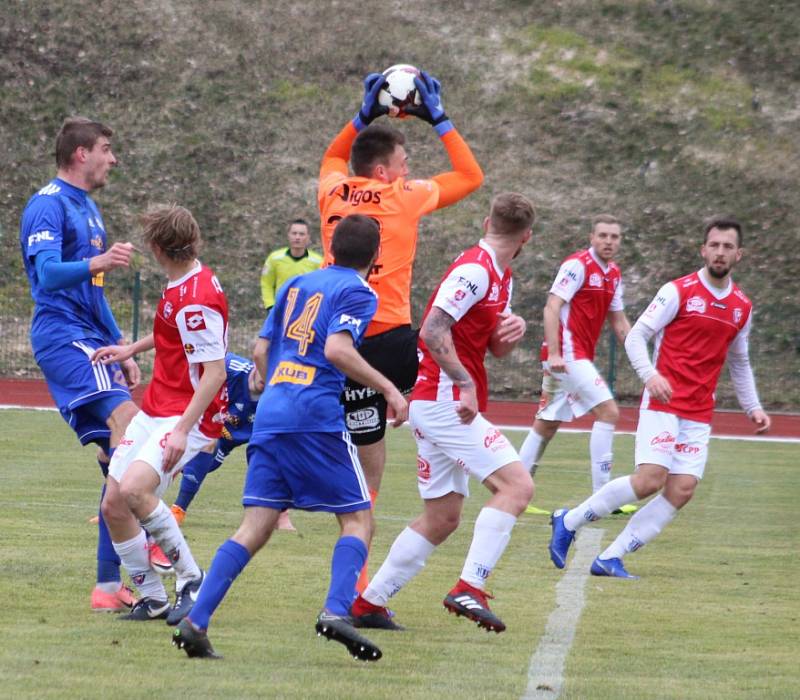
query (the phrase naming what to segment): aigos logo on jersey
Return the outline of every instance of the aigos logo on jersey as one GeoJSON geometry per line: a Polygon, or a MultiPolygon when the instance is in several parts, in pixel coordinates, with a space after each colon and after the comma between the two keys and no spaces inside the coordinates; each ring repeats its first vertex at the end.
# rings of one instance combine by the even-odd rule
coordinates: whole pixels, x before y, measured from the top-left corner
{"type": "Polygon", "coordinates": [[[206,330],[206,326],[204,317],[202,311],[198,310],[196,311],[186,312],[185,317],[185,321],[187,328],[191,331],[195,331],[206,330]]]}
{"type": "Polygon", "coordinates": [[[706,312],[706,300],[699,296],[694,296],[687,299],[686,306],[686,313],[699,313],[701,314],[706,312]]]}
{"type": "Polygon", "coordinates": [[[418,481],[425,483],[430,482],[431,471],[431,467],[429,462],[420,456],[417,456],[417,471],[418,481]]]}

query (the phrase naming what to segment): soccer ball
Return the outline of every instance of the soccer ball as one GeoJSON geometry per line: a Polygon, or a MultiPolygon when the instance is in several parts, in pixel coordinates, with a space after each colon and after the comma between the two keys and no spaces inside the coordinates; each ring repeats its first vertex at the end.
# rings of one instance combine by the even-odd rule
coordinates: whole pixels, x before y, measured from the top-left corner
{"type": "Polygon", "coordinates": [[[390,109],[389,116],[406,117],[405,108],[412,105],[420,105],[421,101],[419,93],[414,83],[414,78],[420,74],[419,70],[414,66],[405,64],[397,64],[386,69],[383,74],[387,82],[378,94],[378,103],[390,109]]]}

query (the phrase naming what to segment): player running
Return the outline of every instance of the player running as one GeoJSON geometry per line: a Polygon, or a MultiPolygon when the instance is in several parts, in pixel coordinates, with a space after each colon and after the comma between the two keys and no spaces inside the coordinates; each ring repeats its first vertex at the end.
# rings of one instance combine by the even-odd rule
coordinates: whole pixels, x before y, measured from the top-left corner
{"type": "MultiPolygon", "coordinates": [[[[220,438],[192,458],[183,468],[179,493],[175,502],[170,508],[179,525],[183,525],[188,507],[198,492],[208,474],[218,469],[233,449],[248,443],[251,435],[258,401],[264,389],[264,382],[253,363],[245,358],[229,352],[225,356],[226,380],[228,403],[220,438]]],[[[279,519],[276,529],[290,531],[296,531],[289,518],[288,511],[283,511],[279,519]]]]}
{"type": "Polygon", "coordinates": [[[715,218],[706,225],[701,253],[705,264],[701,270],[665,284],[631,330],[625,347],[632,365],[644,384],[635,448],[636,473],[614,479],[574,509],[560,509],[553,514],[550,556],[557,568],[564,568],[569,547],[579,527],[604,517],[623,504],[659,493],[637,512],[614,542],[594,560],[590,570],[593,575],[636,579],[623,567],[623,557],[653,540],[691,499],[705,469],[716,385],[726,357],[739,403],[757,427],[756,433],[768,432],[771,418],[761,409],[749,360],[748,341],[752,319],[752,303],[731,280],[731,271],[743,256],[741,223],[731,218],[715,218]],[[647,341],[655,337],[654,362],[648,357],[647,341]]]}
{"type": "MultiPolygon", "coordinates": [[[[105,479],[110,458],[132,417],[139,411],[129,392],[140,383],[141,373],[133,358],[117,364],[94,368],[89,358],[97,347],[122,341],[123,337],[104,294],[104,275],[115,269],[128,267],[133,248],[130,243],[114,243],[109,249],[105,225],[99,210],[89,193],[104,187],[116,161],[111,145],[112,129],[99,122],[73,116],[64,121],[56,138],[57,176],[30,198],[21,217],[19,242],[35,305],[30,335],[34,356],[46,380],[51,397],[83,446],[93,442],[98,445],[98,462],[105,479]]],[[[135,600],[131,590],[121,583],[119,560],[112,545],[104,518],[98,517],[97,582],[91,596],[91,609],[117,612],[131,608],[135,600]]]]}
{"type": "MultiPolygon", "coordinates": [[[[410,305],[412,270],[416,252],[419,219],[425,215],[455,203],[482,185],[483,174],[469,147],[445,114],[441,101],[439,81],[423,72],[415,81],[423,102],[413,114],[432,125],[444,145],[453,169],[424,180],[409,179],[405,139],[402,133],[387,125],[371,123],[389,110],[376,100],[385,78],[377,73],[367,75],[363,102],[359,112],[332,141],[325,153],[321,164],[318,194],[322,240],[327,263],[331,262],[331,235],[338,221],[349,214],[358,213],[373,217],[380,225],[381,245],[379,257],[369,276],[369,282],[378,295],[378,307],[360,350],[363,357],[404,392],[411,390],[417,375],[417,331],[412,329],[410,305]],[[348,175],[348,158],[354,174],[348,175]]],[[[380,393],[348,378],[343,395],[346,425],[359,452],[373,504],[378,494],[385,462],[386,401],[380,393]]],[[[367,583],[366,569],[359,582],[360,590],[367,583]]]]}
{"type": "Polygon", "coordinates": [[[386,607],[388,600],[422,569],[429,555],[458,528],[470,474],[484,484],[492,494],[476,519],[472,542],[458,582],[443,600],[447,610],[471,619],[484,629],[502,632],[506,625],[489,609],[485,584],[508,544],[515,521],[533,496],[533,482],[510,442],[478,412],[486,409],[488,393],[487,376],[484,364],[487,348],[495,356],[506,356],[521,341],[527,325],[521,317],[511,313],[512,272],[509,265],[530,238],[535,216],[532,204],[522,195],[507,192],[494,198],[489,216],[484,220],[484,239],[460,255],[447,271],[428,304],[420,333],[421,369],[410,399],[409,418],[418,447],[418,487],[424,502],[423,513],[396,538],[384,563],[351,608],[357,626],[400,630],[386,607]]]}
{"type": "Polygon", "coordinates": [[[211,617],[233,582],[254,555],[266,544],[284,507],[335,513],[341,531],[332,555],[330,584],[325,604],[316,621],[316,633],[344,644],[355,658],[374,662],[381,657],[380,649],[354,629],[348,613],[355,594],[356,578],[366,559],[369,534],[369,494],[356,451],[345,428],[340,398],[346,374],[382,393],[395,413],[397,426],[407,417],[407,403],[394,385],[365,361],[356,350],[377,307],[377,297],[364,280],[377,256],[380,240],[378,227],[373,219],[355,214],[342,220],[336,227],[331,245],[334,265],[295,278],[284,285],[262,329],[254,355],[259,372],[270,379],[259,403],[248,449],[248,469],[243,493],[244,517],[238,531],[218,549],[191,614],[179,624],[172,641],[191,657],[218,658],[206,634],[211,617]]]}
{"type": "Polygon", "coordinates": [[[141,621],[166,618],[167,624],[175,625],[189,612],[203,576],[168,506],[160,499],[178,472],[195,455],[220,437],[226,402],[224,361],[227,341],[228,309],[226,297],[214,273],[195,259],[200,242],[200,229],[189,211],[178,205],[155,207],[142,217],[145,241],[169,280],[156,310],[153,333],[129,345],[116,345],[98,348],[92,358],[103,364],[122,362],[140,352],[155,348],[154,373],[143,399],[142,407],[128,427],[110,463],[108,487],[101,506],[117,553],[143,597],[123,619],[141,621]],[[176,600],[171,609],[163,582],[148,566],[143,527],[151,534],[172,562],[176,576],[176,600]]]}
{"type": "Polygon", "coordinates": [[[558,430],[562,421],[571,421],[591,411],[595,418],[592,428],[589,447],[593,493],[610,480],[613,455],[612,449],[615,426],[619,416],[618,407],[606,383],[593,363],[597,343],[606,318],[619,341],[622,345],[631,327],[624,311],[621,271],[614,259],[619,250],[622,237],[620,224],[615,217],[604,214],[594,217],[589,249],[578,251],[564,260],[550,290],[544,312],[544,342],[542,348],[543,372],[543,400],[532,427],[520,450],[521,462],[534,474],[547,445],[558,430]]]}

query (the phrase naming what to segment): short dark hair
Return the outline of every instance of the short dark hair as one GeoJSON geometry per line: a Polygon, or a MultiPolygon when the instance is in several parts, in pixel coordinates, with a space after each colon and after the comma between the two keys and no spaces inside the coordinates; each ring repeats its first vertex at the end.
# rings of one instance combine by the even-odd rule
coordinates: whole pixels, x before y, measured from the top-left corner
{"type": "Polygon", "coordinates": [[[405,142],[405,137],[401,132],[390,126],[383,124],[372,124],[361,131],[357,136],[352,145],[350,157],[351,167],[356,176],[369,177],[377,164],[386,164],[398,145],[402,146],[405,142]]]}
{"type": "Polygon", "coordinates": [[[331,250],[335,265],[357,269],[361,269],[370,264],[378,251],[380,246],[380,228],[378,223],[374,218],[359,214],[354,214],[345,217],[339,221],[334,230],[331,245],[331,250]]]}
{"type": "Polygon", "coordinates": [[[64,168],[69,166],[73,155],[77,148],[82,147],[92,150],[98,138],[102,136],[110,139],[114,132],[107,126],[99,122],[81,117],[70,117],[65,119],[56,137],[55,152],[57,168],[64,168]]]}
{"type": "Polygon", "coordinates": [[[592,222],[592,232],[594,232],[598,224],[602,223],[607,224],[616,225],[620,226],[620,221],[614,216],[610,214],[603,213],[597,215],[593,217],[592,222]]]}
{"type": "Polygon", "coordinates": [[[497,195],[493,198],[489,216],[491,229],[494,234],[513,236],[531,229],[535,221],[535,208],[528,198],[518,193],[506,192],[497,195]]]}
{"type": "Polygon", "coordinates": [[[155,205],[139,218],[144,229],[144,242],[149,245],[155,245],[163,251],[167,257],[176,262],[193,260],[197,255],[201,240],[199,226],[191,213],[185,208],[176,204],[155,205]]]}
{"type": "Polygon", "coordinates": [[[309,224],[307,220],[303,218],[296,218],[289,222],[287,228],[287,232],[294,225],[303,225],[310,229],[309,224]]]}
{"type": "Polygon", "coordinates": [[[742,247],[743,243],[743,235],[741,223],[734,217],[727,215],[718,215],[706,219],[704,226],[704,233],[703,244],[707,242],[709,233],[712,229],[716,228],[720,230],[734,229],[737,233],[737,247],[742,247]]]}

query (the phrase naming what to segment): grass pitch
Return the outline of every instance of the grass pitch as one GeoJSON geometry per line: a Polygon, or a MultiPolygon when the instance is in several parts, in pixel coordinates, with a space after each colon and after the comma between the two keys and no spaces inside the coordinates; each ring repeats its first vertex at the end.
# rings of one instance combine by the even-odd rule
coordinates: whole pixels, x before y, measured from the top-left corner
{"type": "MultiPolygon", "coordinates": [[[[463,619],[447,615],[440,602],[460,573],[475,517],[484,500],[483,488],[475,483],[461,529],[432,556],[426,568],[391,602],[406,633],[370,632],[385,654],[380,662],[370,665],[353,661],[342,646],[316,638],[313,627],[328,584],[330,551],[337,535],[333,516],[295,512],[292,517],[301,535],[277,533],[236,582],[213,620],[210,636],[224,662],[190,660],[170,645],[170,629],[162,623],[122,623],[114,615],[89,612],[89,595],[94,579],[95,528],[87,522],[96,510],[100,479],[91,449],[81,449],[55,412],[1,411],[0,450],[0,689],[9,698],[273,697],[376,698],[518,698],[526,692],[528,667],[555,604],[555,586],[563,574],[551,566],[546,551],[549,529],[546,517],[523,514],[491,583],[495,610],[509,626],[502,635],[487,634],[463,619]]],[[[653,544],[627,559],[629,569],[643,578],[637,582],[588,578],[586,602],[565,667],[563,698],[795,698],[800,682],[798,667],[798,524],[795,512],[800,486],[796,445],[713,440],[707,475],[694,500],[653,544]]],[[[222,469],[210,476],[189,512],[184,529],[200,565],[207,567],[215,550],[237,527],[241,514],[239,500],[244,469],[244,450],[236,450],[222,469]]],[[[372,567],[378,567],[396,535],[418,511],[413,440],[403,428],[390,434],[388,467],[378,506],[379,529],[373,546],[372,567]]],[[[587,436],[562,434],[553,442],[537,477],[536,505],[550,509],[574,504],[588,493],[587,436]]],[[[616,475],[630,470],[633,438],[621,435],[616,441],[616,475]]],[[[624,519],[610,518],[599,523],[606,544],[623,527],[624,519]]],[[[509,433],[518,445],[523,434],[509,433]]]]}

